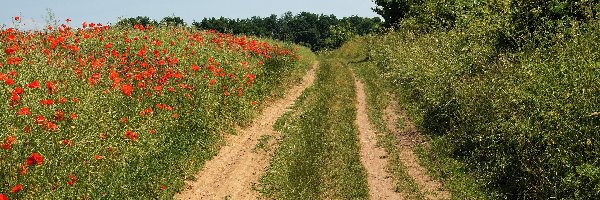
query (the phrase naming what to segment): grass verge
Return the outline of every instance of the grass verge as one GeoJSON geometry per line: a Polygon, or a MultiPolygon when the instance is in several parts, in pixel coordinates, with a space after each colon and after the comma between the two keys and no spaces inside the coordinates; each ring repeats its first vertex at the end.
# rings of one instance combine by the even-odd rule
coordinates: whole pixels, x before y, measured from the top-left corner
{"type": "Polygon", "coordinates": [[[368,199],[368,188],[366,178],[366,173],[360,162],[357,130],[354,120],[356,116],[354,83],[350,70],[337,60],[324,60],[318,72],[315,85],[307,89],[297,101],[292,111],[287,113],[276,123],[275,128],[282,133],[281,141],[270,166],[260,181],[261,185],[259,189],[265,196],[275,199],[368,199]]]}

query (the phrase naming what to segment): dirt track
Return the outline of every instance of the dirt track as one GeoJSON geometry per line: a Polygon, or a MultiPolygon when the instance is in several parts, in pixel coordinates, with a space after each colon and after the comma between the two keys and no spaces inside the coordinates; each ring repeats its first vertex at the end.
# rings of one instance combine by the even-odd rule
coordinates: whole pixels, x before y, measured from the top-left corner
{"type": "Polygon", "coordinates": [[[367,172],[367,179],[369,187],[369,198],[374,200],[379,199],[403,199],[403,194],[395,192],[395,185],[393,179],[389,174],[386,168],[389,166],[387,155],[384,149],[377,146],[377,135],[372,127],[367,114],[366,96],[363,83],[355,78],[356,92],[358,104],[357,107],[357,117],[356,122],[359,129],[359,137],[361,149],[360,151],[361,161],[367,172]]]}
{"type": "Polygon", "coordinates": [[[294,102],[302,93],[302,92],[314,82],[316,69],[319,65],[317,61],[308,73],[303,78],[301,84],[297,85],[290,89],[283,99],[276,100],[264,109],[261,115],[248,127],[237,131],[238,135],[231,135],[226,138],[226,145],[221,148],[219,153],[211,160],[206,162],[205,166],[197,175],[197,180],[189,183],[188,189],[179,194],[175,195],[175,199],[255,199],[259,196],[252,188],[254,184],[258,181],[265,169],[268,165],[271,157],[265,151],[252,151],[259,142],[259,138],[264,135],[268,135],[278,137],[279,134],[273,130],[273,126],[276,121],[294,102]]]}

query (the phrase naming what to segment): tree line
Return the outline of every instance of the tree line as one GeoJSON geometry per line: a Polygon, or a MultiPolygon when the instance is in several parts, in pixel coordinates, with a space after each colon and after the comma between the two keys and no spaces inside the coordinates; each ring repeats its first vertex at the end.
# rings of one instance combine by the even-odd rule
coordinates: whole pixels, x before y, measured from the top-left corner
{"type": "MultiPolygon", "coordinates": [[[[256,16],[245,19],[232,19],[223,17],[217,18],[205,18],[200,21],[194,21],[190,27],[201,30],[215,30],[219,32],[232,34],[251,35],[270,38],[283,41],[295,43],[309,47],[314,51],[338,48],[346,41],[355,36],[365,35],[379,31],[382,26],[383,22],[379,17],[370,18],[355,16],[339,18],[334,15],[317,14],[306,12],[302,12],[295,15],[291,12],[287,12],[280,16],[273,14],[267,17],[260,17],[256,16]]],[[[136,24],[159,26],[176,26],[187,27],[187,24],[180,17],[172,16],[163,18],[160,22],[156,21],[144,16],[139,16],[135,18],[123,18],[115,25],[120,26],[132,26],[136,24]]]]}

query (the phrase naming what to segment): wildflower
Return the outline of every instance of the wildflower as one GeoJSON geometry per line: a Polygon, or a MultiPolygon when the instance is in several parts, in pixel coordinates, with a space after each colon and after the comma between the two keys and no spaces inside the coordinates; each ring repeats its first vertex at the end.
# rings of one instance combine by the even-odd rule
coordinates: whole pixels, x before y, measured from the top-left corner
{"type": "Polygon", "coordinates": [[[42,100],[38,103],[41,105],[49,106],[55,103],[54,102],[52,99],[44,99],[46,100],[42,100]]]}
{"type": "Polygon", "coordinates": [[[201,67],[194,64],[194,65],[191,66],[191,70],[195,71],[199,71],[201,68],[201,67]]]}
{"type": "Polygon", "coordinates": [[[4,143],[2,144],[0,144],[0,148],[5,150],[9,150],[12,149],[12,144],[16,143],[16,136],[9,136],[4,139],[4,143]]]}
{"type": "Polygon", "coordinates": [[[67,185],[71,186],[75,183],[77,179],[75,175],[71,174],[67,176],[69,177],[67,178],[71,179],[67,182],[67,185]]]}
{"type": "Polygon", "coordinates": [[[20,19],[20,16],[15,16],[14,19],[16,21],[20,21],[21,17],[20,19]]]}
{"type": "Polygon", "coordinates": [[[5,84],[9,85],[13,85],[15,83],[14,79],[10,78],[6,78],[4,81],[5,84]]]}
{"type": "Polygon", "coordinates": [[[124,84],[126,85],[122,85],[121,88],[122,93],[127,96],[132,96],[133,87],[129,84],[124,84]]]}
{"type": "Polygon", "coordinates": [[[37,164],[38,165],[42,165],[43,161],[43,156],[35,152],[33,153],[32,153],[30,157],[26,160],[27,165],[30,166],[37,164]]]}
{"type": "Polygon", "coordinates": [[[20,108],[17,113],[17,115],[22,116],[30,115],[31,113],[29,108],[25,107],[21,108],[20,108]]]}
{"type": "Polygon", "coordinates": [[[72,140],[68,140],[66,139],[62,141],[62,144],[66,146],[73,146],[73,141],[72,140]]]}
{"type": "Polygon", "coordinates": [[[124,135],[129,139],[135,142],[137,142],[137,141],[139,137],[138,133],[136,132],[132,132],[134,131],[127,130],[124,135]]]}
{"type": "Polygon", "coordinates": [[[52,82],[48,82],[46,83],[46,87],[47,89],[49,94],[53,94],[56,93],[57,89],[58,90],[56,83],[52,82]]]}
{"type": "Polygon", "coordinates": [[[40,81],[36,80],[32,81],[31,83],[27,84],[27,87],[33,89],[40,88],[40,81]]]}
{"type": "Polygon", "coordinates": [[[256,101],[252,101],[251,104],[253,105],[257,105],[257,102],[256,101]]]}
{"type": "Polygon", "coordinates": [[[23,188],[22,184],[18,184],[16,185],[11,189],[11,193],[16,193],[22,190],[23,190],[23,188]]]}
{"type": "Polygon", "coordinates": [[[46,119],[42,116],[36,116],[33,118],[35,123],[39,125],[43,125],[46,121],[46,119]]]}
{"type": "Polygon", "coordinates": [[[0,200],[9,200],[7,196],[3,194],[0,193],[0,200]]]}

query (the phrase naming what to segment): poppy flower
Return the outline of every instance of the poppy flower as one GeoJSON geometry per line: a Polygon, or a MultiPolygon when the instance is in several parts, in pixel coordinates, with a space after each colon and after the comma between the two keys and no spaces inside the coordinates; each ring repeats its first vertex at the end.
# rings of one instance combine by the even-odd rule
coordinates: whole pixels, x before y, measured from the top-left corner
{"type": "Polygon", "coordinates": [[[195,71],[199,71],[201,68],[201,67],[194,64],[194,65],[191,66],[191,70],[195,71]]]}
{"type": "Polygon", "coordinates": [[[44,99],[46,100],[42,100],[38,103],[41,105],[49,106],[55,103],[54,102],[52,99],[44,99]]]}
{"type": "Polygon", "coordinates": [[[20,16],[15,16],[14,19],[16,21],[20,21],[21,17],[20,19],[20,16]]]}
{"type": "Polygon", "coordinates": [[[127,130],[124,135],[129,139],[135,142],[137,142],[137,141],[139,137],[138,133],[136,132],[132,132],[134,131],[127,130]]]}
{"type": "Polygon", "coordinates": [[[30,115],[31,113],[29,108],[25,107],[21,108],[20,108],[17,113],[17,115],[22,116],[30,115]]]}
{"type": "Polygon", "coordinates": [[[43,161],[43,156],[35,152],[33,153],[32,153],[30,157],[26,160],[27,165],[30,166],[37,164],[38,165],[42,165],[43,161]]]}
{"type": "Polygon", "coordinates": [[[125,84],[123,85],[122,85],[120,89],[121,89],[122,93],[127,96],[132,96],[133,87],[129,84],[125,84]]]}
{"type": "Polygon", "coordinates": [[[211,86],[215,84],[216,84],[216,80],[215,79],[211,79],[209,83],[210,86],[211,84],[211,86]]]}
{"type": "Polygon", "coordinates": [[[71,186],[76,182],[77,178],[75,175],[71,174],[67,176],[69,177],[67,178],[71,179],[67,182],[67,185],[71,186]]]}
{"type": "Polygon", "coordinates": [[[57,91],[58,87],[57,87],[56,83],[52,82],[48,82],[46,83],[46,87],[47,89],[49,94],[53,94],[57,91]]]}
{"type": "Polygon", "coordinates": [[[60,97],[58,101],[57,102],[57,103],[62,104],[67,103],[68,99],[64,97],[60,97]]]}
{"type": "Polygon", "coordinates": [[[257,102],[256,101],[252,101],[251,104],[253,105],[257,105],[257,102]]]}
{"type": "Polygon", "coordinates": [[[15,83],[14,79],[10,78],[6,78],[4,81],[5,84],[9,85],[13,85],[15,83]]]}
{"type": "Polygon", "coordinates": [[[43,125],[46,121],[46,119],[42,116],[36,116],[33,118],[35,123],[39,125],[43,125]]]}
{"type": "Polygon", "coordinates": [[[11,189],[11,193],[16,193],[22,190],[23,190],[23,188],[22,184],[18,184],[16,185],[11,189]]]}
{"type": "Polygon", "coordinates": [[[40,82],[38,80],[34,80],[34,81],[28,84],[27,87],[32,89],[39,88],[40,86],[40,82]]]}
{"type": "Polygon", "coordinates": [[[6,150],[8,150],[12,149],[12,144],[16,143],[16,136],[9,136],[5,138],[4,143],[0,144],[0,148],[6,150]]]}
{"type": "Polygon", "coordinates": [[[3,194],[0,194],[0,200],[9,200],[7,196],[3,194]]]}

